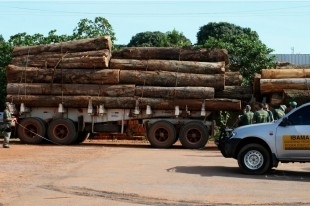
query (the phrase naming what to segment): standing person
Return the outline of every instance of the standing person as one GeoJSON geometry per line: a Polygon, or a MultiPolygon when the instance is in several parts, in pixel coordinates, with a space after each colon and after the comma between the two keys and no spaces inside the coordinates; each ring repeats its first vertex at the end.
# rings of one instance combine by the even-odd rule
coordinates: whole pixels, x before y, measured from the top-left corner
{"type": "Polygon", "coordinates": [[[274,120],[280,119],[281,118],[285,115],[286,107],[285,105],[280,105],[280,107],[273,110],[273,114],[274,120]]]}
{"type": "Polygon", "coordinates": [[[264,104],[262,103],[259,104],[259,108],[254,114],[253,119],[253,123],[265,123],[270,121],[269,117],[269,113],[265,110],[264,109],[264,104]]]}
{"type": "Polygon", "coordinates": [[[267,103],[264,103],[264,108],[263,109],[268,112],[269,118],[268,122],[273,122],[274,120],[273,113],[274,112],[270,111],[269,106],[267,103]]]}
{"type": "Polygon", "coordinates": [[[253,117],[254,113],[251,111],[251,107],[250,105],[246,105],[244,110],[244,114],[239,116],[238,119],[239,117],[239,124],[238,124],[239,126],[248,125],[253,123],[253,117]]]}
{"type": "Polygon", "coordinates": [[[9,148],[9,142],[11,134],[11,126],[13,121],[16,118],[12,117],[10,109],[10,104],[11,103],[7,102],[5,104],[6,107],[3,114],[4,128],[4,133],[3,131],[4,137],[3,144],[3,148],[9,148]]]}
{"type": "Polygon", "coordinates": [[[290,104],[289,105],[287,109],[287,113],[296,108],[297,106],[297,102],[293,101],[292,101],[288,103],[290,104]]]}

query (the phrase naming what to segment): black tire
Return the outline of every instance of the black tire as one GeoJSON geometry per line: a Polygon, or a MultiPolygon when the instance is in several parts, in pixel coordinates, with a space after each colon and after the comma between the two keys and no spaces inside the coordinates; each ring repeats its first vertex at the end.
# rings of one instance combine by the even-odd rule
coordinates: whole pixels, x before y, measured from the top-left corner
{"type": "Polygon", "coordinates": [[[266,148],[262,145],[253,143],[254,144],[248,144],[243,147],[238,154],[238,164],[241,169],[245,174],[256,175],[260,175],[266,173],[271,167],[271,156],[266,148]]]}
{"type": "Polygon", "coordinates": [[[148,130],[147,137],[150,143],[153,147],[160,148],[168,148],[172,146],[175,142],[177,137],[176,136],[176,131],[174,126],[172,123],[162,120],[164,121],[158,121],[152,124],[148,130]]]}
{"type": "Polygon", "coordinates": [[[77,138],[77,133],[76,128],[73,122],[69,119],[68,119],[58,118],[60,119],[55,119],[51,121],[48,127],[48,136],[49,138],[52,142],[57,144],[68,145],[74,142],[77,138]]]}
{"type": "Polygon", "coordinates": [[[208,141],[209,135],[207,127],[200,122],[196,122],[195,121],[187,123],[180,129],[179,139],[183,147],[189,149],[196,149],[203,148],[206,144],[208,141]]]}
{"type": "Polygon", "coordinates": [[[21,142],[28,144],[40,144],[43,140],[46,134],[46,125],[42,119],[33,117],[29,117],[29,118],[22,119],[17,127],[17,135],[21,142]]]}

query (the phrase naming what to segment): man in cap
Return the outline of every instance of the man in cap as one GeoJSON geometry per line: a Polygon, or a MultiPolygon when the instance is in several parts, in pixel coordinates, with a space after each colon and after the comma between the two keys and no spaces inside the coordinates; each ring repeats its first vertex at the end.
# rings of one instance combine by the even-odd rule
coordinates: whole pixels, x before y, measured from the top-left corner
{"type": "Polygon", "coordinates": [[[16,118],[12,117],[10,109],[10,104],[11,103],[7,102],[5,104],[6,107],[3,114],[4,128],[3,135],[4,133],[3,148],[9,148],[9,142],[11,134],[11,126],[13,121],[15,121],[15,119],[16,118]]]}
{"type": "Polygon", "coordinates": [[[281,118],[285,115],[286,107],[285,105],[280,105],[279,108],[277,108],[273,110],[273,114],[274,120],[280,119],[281,118]]]}
{"type": "Polygon", "coordinates": [[[239,122],[238,126],[240,126],[252,124],[253,118],[254,113],[251,111],[251,107],[250,105],[246,105],[244,110],[244,114],[239,116],[239,122]]]}
{"type": "Polygon", "coordinates": [[[297,102],[293,101],[292,101],[288,103],[290,104],[289,105],[287,109],[287,113],[296,108],[297,106],[297,102]]]}

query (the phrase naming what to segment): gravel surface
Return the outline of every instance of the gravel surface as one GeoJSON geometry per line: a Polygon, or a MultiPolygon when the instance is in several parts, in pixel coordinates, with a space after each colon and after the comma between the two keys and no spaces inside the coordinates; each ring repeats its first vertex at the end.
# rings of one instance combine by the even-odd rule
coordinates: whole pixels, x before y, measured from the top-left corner
{"type": "Polygon", "coordinates": [[[157,149],[150,147],[147,142],[137,141],[130,141],[92,140],[79,145],[71,146],[41,145],[29,145],[21,144],[17,141],[12,141],[10,149],[0,148],[1,171],[0,176],[0,205],[75,205],[195,205],[310,205],[309,187],[310,177],[310,164],[280,164],[278,168],[266,175],[258,176],[249,176],[240,173],[236,160],[224,158],[211,142],[206,148],[199,150],[186,150],[177,145],[170,149],[157,149]]]}

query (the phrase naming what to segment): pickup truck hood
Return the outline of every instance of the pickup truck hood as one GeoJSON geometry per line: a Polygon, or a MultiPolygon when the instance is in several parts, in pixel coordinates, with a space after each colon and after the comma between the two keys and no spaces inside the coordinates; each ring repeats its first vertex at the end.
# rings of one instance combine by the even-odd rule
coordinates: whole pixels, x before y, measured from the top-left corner
{"type": "Polygon", "coordinates": [[[234,130],[233,133],[235,133],[234,139],[235,138],[242,138],[252,136],[259,137],[263,139],[270,138],[270,136],[274,136],[277,128],[278,124],[277,122],[273,122],[271,123],[263,123],[248,125],[239,127],[234,130]]]}

